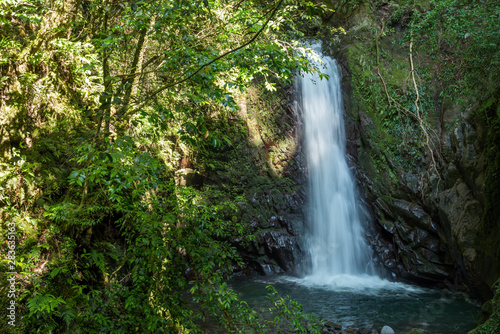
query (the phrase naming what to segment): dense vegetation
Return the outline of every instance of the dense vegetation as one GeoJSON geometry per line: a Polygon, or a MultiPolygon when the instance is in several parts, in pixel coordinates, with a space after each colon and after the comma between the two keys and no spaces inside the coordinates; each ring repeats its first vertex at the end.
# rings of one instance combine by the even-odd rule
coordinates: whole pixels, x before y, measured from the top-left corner
{"type": "Polygon", "coordinates": [[[352,44],[347,55],[350,67],[353,71],[354,96],[375,123],[374,135],[380,143],[379,149],[386,151],[388,157],[406,169],[420,167],[431,171],[433,165],[439,165],[440,154],[438,141],[441,134],[440,126],[447,131],[459,122],[458,115],[454,122],[445,123],[440,118],[445,109],[452,108],[464,110],[473,109],[481,110],[475,116],[487,119],[488,127],[494,128],[498,117],[490,117],[496,112],[498,90],[500,53],[499,49],[500,36],[498,30],[500,8],[496,3],[487,1],[414,1],[376,2],[374,8],[376,25],[362,25],[345,40],[352,44]],[[493,114],[485,115],[485,109],[492,107],[493,114]],[[431,151],[434,159],[429,158],[431,151]]]}
{"type": "MultiPolygon", "coordinates": [[[[302,38],[321,32],[333,42],[336,31],[321,23],[333,17],[348,17],[364,7],[374,11],[385,4],[376,1],[230,0],[83,1],[7,0],[0,2],[0,221],[2,233],[14,225],[17,293],[16,328],[19,333],[123,333],[200,332],[212,326],[229,331],[276,331],[290,328],[314,330],[314,325],[294,303],[274,296],[270,305],[277,316],[273,321],[265,320],[237,298],[224,281],[236,267],[243,265],[231,241],[252,242],[250,220],[237,212],[257,186],[283,190],[293,186],[282,174],[291,144],[278,135],[288,130],[276,125],[277,115],[272,113],[284,89],[300,71],[319,71],[307,62],[308,49],[301,44],[302,38]],[[229,178],[248,179],[249,189],[209,186],[197,189],[175,185],[176,171],[185,156],[196,163],[198,174],[223,169],[229,178]],[[261,165],[253,166],[251,158],[238,160],[232,152],[250,147],[251,129],[241,122],[237,102],[245,96],[249,102],[248,117],[265,125],[256,137],[283,149],[262,152],[261,165]],[[272,177],[274,184],[254,170],[272,177]],[[223,155],[232,158],[221,163],[223,155]]],[[[477,240],[492,239],[483,250],[488,259],[498,259],[498,216],[499,122],[500,6],[493,1],[450,0],[442,1],[391,1],[391,17],[384,17],[376,31],[356,32],[366,43],[358,51],[349,50],[350,61],[360,62],[352,75],[359,84],[353,92],[376,122],[374,133],[385,153],[379,156],[380,170],[392,159],[405,168],[433,169],[440,159],[429,127],[440,118],[430,105],[479,103],[477,117],[487,124],[489,152],[487,207],[477,240]],[[408,72],[407,58],[393,59],[383,49],[411,47],[417,53],[414,72],[408,72]],[[398,46],[384,38],[390,33],[398,34],[398,46]],[[391,62],[393,73],[383,70],[391,62]],[[405,79],[416,72],[416,80],[405,79]],[[392,78],[382,85],[381,78],[392,78]]],[[[8,251],[13,243],[7,232],[0,234],[1,270],[0,307],[5,310],[9,302],[5,273],[10,272],[8,251]]],[[[0,330],[13,332],[5,318],[1,319],[0,330]]]]}
{"type": "MultiPolygon", "coordinates": [[[[276,82],[291,82],[295,71],[316,71],[305,58],[309,52],[299,41],[302,34],[298,27],[327,9],[324,5],[306,1],[106,1],[12,1],[2,1],[0,12],[2,30],[1,45],[2,170],[0,177],[3,232],[15,224],[15,239],[9,244],[8,234],[2,233],[2,272],[16,271],[9,267],[7,252],[15,242],[17,293],[16,331],[21,332],[123,333],[204,330],[208,318],[229,330],[263,330],[267,326],[227,286],[224,279],[240,261],[229,240],[251,238],[235,215],[237,197],[210,201],[191,189],[174,185],[174,172],[183,156],[200,157],[210,169],[210,157],[233,144],[227,133],[227,120],[238,112],[235,99],[257,78],[271,91],[276,82]]],[[[283,313],[290,313],[284,300],[276,299],[274,305],[283,313]]],[[[2,308],[8,304],[7,290],[2,289],[2,308]]],[[[14,329],[2,323],[2,330],[14,329]]],[[[304,326],[299,321],[289,326],[304,326]]]]}

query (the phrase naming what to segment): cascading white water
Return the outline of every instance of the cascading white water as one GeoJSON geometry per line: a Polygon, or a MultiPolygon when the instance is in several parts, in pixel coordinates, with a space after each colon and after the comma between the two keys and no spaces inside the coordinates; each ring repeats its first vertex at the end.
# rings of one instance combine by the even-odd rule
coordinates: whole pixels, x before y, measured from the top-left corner
{"type": "Polygon", "coordinates": [[[346,162],[345,153],[346,141],[343,118],[343,107],[340,84],[340,76],[337,62],[329,57],[321,57],[327,68],[322,71],[329,76],[329,80],[321,80],[316,76],[309,74],[299,78],[298,88],[301,100],[304,123],[305,146],[309,176],[309,218],[311,231],[307,241],[312,263],[311,275],[307,278],[324,283],[331,282],[333,278],[342,275],[352,275],[371,274],[370,264],[370,251],[363,238],[363,231],[358,213],[353,178],[346,162]]]}

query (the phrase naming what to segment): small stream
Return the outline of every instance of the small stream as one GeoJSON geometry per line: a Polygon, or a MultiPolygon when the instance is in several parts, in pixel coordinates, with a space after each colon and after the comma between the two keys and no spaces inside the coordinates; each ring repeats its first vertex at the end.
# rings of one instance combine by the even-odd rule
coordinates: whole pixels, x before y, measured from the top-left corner
{"type": "Polygon", "coordinates": [[[364,328],[372,328],[379,331],[385,325],[392,327],[397,334],[405,332],[413,328],[425,329],[426,333],[441,334],[462,334],[466,333],[475,327],[477,315],[480,309],[479,305],[469,299],[463,294],[454,293],[447,291],[422,288],[401,283],[394,283],[371,276],[365,275],[358,276],[338,275],[326,284],[319,284],[307,278],[303,279],[283,276],[271,276],[248,279],[234,279],[230,284],[242,300],[247,301],[251,307],[263,307],[266,303],[266,286],[273,285],[281,296],[289,295],[303,305],[304,311],[319,316],[324,320],[340,324],[344,327],[357,329],[364,328]]]}

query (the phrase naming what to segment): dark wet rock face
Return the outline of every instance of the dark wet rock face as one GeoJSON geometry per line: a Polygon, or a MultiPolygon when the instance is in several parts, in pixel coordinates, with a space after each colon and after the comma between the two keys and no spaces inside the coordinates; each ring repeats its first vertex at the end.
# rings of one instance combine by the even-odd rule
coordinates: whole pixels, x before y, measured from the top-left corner
{"type": "Polygon", "coordinates": [[[301,245],[305,230],[304,221],[304,216],[301,209],[304,204],[304,199],[300,192],[292,194],[276,194],[270,199],[266,197],[256,199],[255,205],[261,209],[266,206],[270,206],[268,212],[277,213],[264,220],[262,216],[253,223],[257,231],[255,240],[250,246],[243,248],[239,244],[238,246],[245,262],[250,264],[245,275],[260,274],[264,275],[285,273],[292,274],[300,274],[302,270],[303,251],[301,245]]]}
{"type": "Polygon", "coordinates": [[[360,142],[356,170],[360,187],[365,195],[365,206],[372,216],[373,224],[367,228],[368,238],[378,262],[390,277],[398,277],[408,281],[426,285],[447,287],[459,290],[467,289],[473,295],[476,287],[482,284],[482,278],[475,274],[477,252],[475,248],[474,239],[479,226],[484,208],[484,178],[485,168],[483,147],[479,146],[481,129],[476,129],[479,125],[465,119],[455,128],[442,132],[442,159],[438,167],[439,176],[434,169],[425,171],[424,166],[409,170],[405,170],[387,158],[387,170],[379,169],[376,174],[366,166],[374,163],[371,157],[383,155],[370,140],[369,136],[363,137],[373,123],[367,114],[360,111],[355,133],[359,133],[359,138],[351,137],[355,143],[349,145],[354,148],[360,142]],[[389,171],[392,175],[392,182],[386,182],[390,179],[389,171]]]}
{"type": "Polygon", "coordinates": [[[259,109],[263,101],[255,101],[250,92],[240,114],[240,120],[249,132],[238,141],[232,139],[234,147],[239,147],[220,155],[220,160],[227,158],[222,168],[208,172],[204,183],[216,187],[237,188],[244,193],[245,200],[237,204],[236,220],[245,226],[246,233],[255,236],[252,242],[243,242],[239,240],[229,240],[237,249],[246,266],[242,267],[235,266],[234,271],[238,276],[283,274],[301,274],[302,268],[303,250],[301,246],[305,231],[304,204],[306,200],[304,160],[302,154],[302,132],[299,112],[295,107],[292,86],[278,97],[282,106],[279,112],[263,111],[259,109]],[[272,126],[266,122],[270,120],[260,118],[263,113],[270,115],[277,115],[272,126]],[[288,167],[281,169],[284,164],[288,167]],[[271,134],[270,127],[274,127],[271,134]],[[274,160],[279,156],[281,160],[274,160]]]}
{"type": "Polygon", "coordinates": [[[277,261],[278,265],[287,272],[293,272],[295,268],[295,263],[297,263],[300,258],[300,249],[295,238],[289,234],[286,230],[279,231],[273,230],[275,231],[265,231],[260,236],[261,242],[265,247],[266,254],[271,258],[277,261]]]}
{"type": "Polygon", "coordinates": [[[435,224],[430,217],[421,208],[405,201],[398,201],[390,205],[378,198],[373,204],[375,219],[375,225],[372,229],[371,237],[369,240],[379,263],[389,272],[391,277],[400,277],[412,281],[422,283],[440,283],[449,278],[449,271],[453,266],[449,259],[437,232],[434,228],[435,224]]]}

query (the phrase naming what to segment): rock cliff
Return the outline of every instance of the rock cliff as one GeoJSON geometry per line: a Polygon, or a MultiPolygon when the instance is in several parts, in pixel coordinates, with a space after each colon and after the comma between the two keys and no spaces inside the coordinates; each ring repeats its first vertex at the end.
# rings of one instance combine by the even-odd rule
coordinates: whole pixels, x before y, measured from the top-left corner
{"type": "Polygon", "coordinates": [[[357,8],[347,20],[334,16],[330,24],[343,23],[347,32],[331,42],[328,50],[343,63],[345,104],[347,108],[347,124],[349,136],[348,150],[352,164],[356,167],[359,185],[365,198],[365,208],[374,223],[368,226],[367,236],[378,262],[387,276],[426,285],[467,291],[471,295],[484,300],[491,297],[491,287],[500,274],[499,219],[497,214],[499,155],[499,127],[496,113],[498,101],[499,86],[493,87],[482,96],[468,96],[460,101],[445,99],[440,94],[441,87],[437,70],[432,68],[429,54],[422,51],[409,58],[410,44],[404,37],[406,27],[400,22],[387,20],[394,8],[387,5],[357,8]],[[418,84],[411,81],[412,65],[419,70],[418,84]],[[422,116],[421,122],[407,111],[422,116]],[[417,112],[412,104],[419,97],[417,112]]]}

